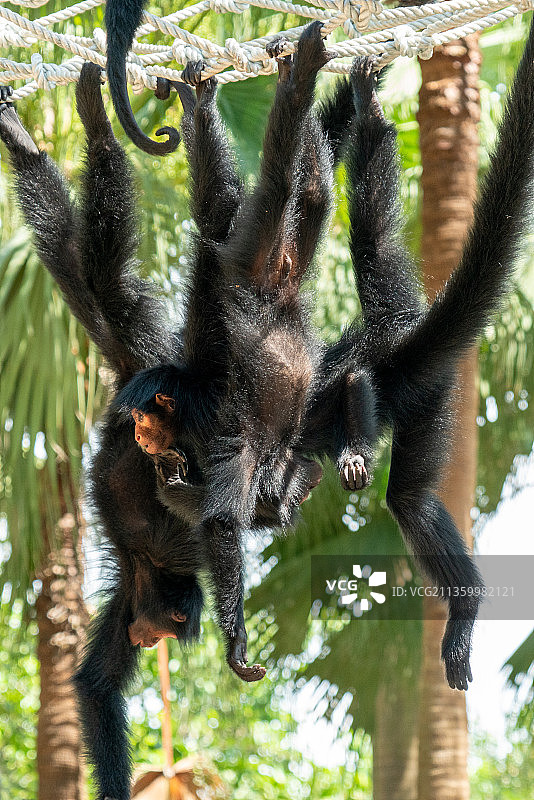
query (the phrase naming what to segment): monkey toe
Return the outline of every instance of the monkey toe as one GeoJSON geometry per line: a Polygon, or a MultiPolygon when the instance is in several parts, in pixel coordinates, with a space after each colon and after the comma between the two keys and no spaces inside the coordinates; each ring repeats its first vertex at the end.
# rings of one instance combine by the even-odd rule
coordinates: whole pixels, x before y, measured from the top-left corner
{"type": "Polygon", "coordinates": [[[182,78],[185,83],[198,88],[202,82],[202,72],[205,67],[205,63],[201,60],[197,61],[189,61],[182,72],[182,78]]]}
{"type": "Polygon", "coordinates": [[[346,459],[340,469],[340,478],[343,489],[350,491],[363,489],[369,483],[369,478],[363,457],[360,454],[353,457],[346,459]]]}

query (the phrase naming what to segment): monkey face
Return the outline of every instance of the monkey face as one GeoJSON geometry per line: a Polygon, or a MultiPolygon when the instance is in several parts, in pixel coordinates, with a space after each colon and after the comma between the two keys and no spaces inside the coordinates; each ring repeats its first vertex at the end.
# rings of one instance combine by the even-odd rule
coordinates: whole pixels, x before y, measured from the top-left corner
{"type": "Polygon", "coordinates": [[[174,439],[174,432],[172,422],[172,416],[175,409],[175,402],[173,398],[158,393],[155,398],[157,410],[153,412],[144,412],[134,408],[131,413],[135,421],[135,438],[140,447],[147,453],[151,455],[161,454],[170,448],[174,439]]]}
{"type": "Polygon", "coordinates": [[[200,620],[203,603],[203,594],[196,575],[178,575],[161,568],[156,568],[151,562],[140,558],[136,563],[133,576],[133,595],[131,599],[131,621],[128,627],[128,636],[132,645],[151,648],[164,638],[171,638],[186,642],[198,638],[200,631],[200,620]]]}
{"type": "Polygon", "coordinates": [[[169,627],[165,626],[165,620],[151,621],[148,617],[141,615],[128,626],[128,633],[130,641],[133,646],[139,645],[144,648],[150,648],[154,646],[163,638],[170,638],[177,639],[178,636],[174,629],[173,623],[185,623],[187,619],[186,615],[174,610],[169,615],[168,623],[169,627]]]}

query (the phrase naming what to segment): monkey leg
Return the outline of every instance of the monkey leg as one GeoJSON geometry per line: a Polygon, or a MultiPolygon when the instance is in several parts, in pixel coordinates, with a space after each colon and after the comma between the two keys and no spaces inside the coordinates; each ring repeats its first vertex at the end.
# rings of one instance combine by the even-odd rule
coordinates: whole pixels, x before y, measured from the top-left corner
{"type": "Polygon", "coordinates": [[[483,584],[482,579],[452,518],[433,490],[437,480],[443,456],[444,443],[439,435],[440,420],[427,415],[426,419],[418,418],[413,423],[394,430],[391,466],[386,499],[389,509],[397,521],[406,542],[423,572],[442,592],[449,605],[449,617],[442,644],[442,654],[450,687],[465,690],[472,678],[469,661],[470,655],[472,631],[477,614],[483,584]]]}
{"type": "Polygon", "coordinates": [[[373,456],[378,436],[378,424],[376,410],[376,399],[375,392],[368,375],[364,372],[351,371],[344,377],[343,406],[342,412],[343,420],[343,438],[342,449],[337,459],[337,465],[342,485],[344,489],[352,491],[361,489],[368,485],[371,479],[371,469],[373,456]]]}

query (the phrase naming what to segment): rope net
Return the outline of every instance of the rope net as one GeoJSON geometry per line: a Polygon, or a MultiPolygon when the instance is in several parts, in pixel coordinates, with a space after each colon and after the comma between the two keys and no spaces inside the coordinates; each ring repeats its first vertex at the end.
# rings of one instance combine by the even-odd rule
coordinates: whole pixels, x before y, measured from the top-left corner
{"type": "MultiPolygon", "coordinates": [[[[180,81],[182,71],[165,65],[171,62],[184,66],[188,61],[205,61],[204,78],[218,73],[220,83],[239,81],[258,75],[271,74],[277,70],[276,60],[268,57],[265,47],[281,33],[241,42],[228,38],[219,44],[185,30],[180,23],[207,12],[243,14],[251,5],[276,14],[289,14],[309,20],[322,20],[324,36],[335,33],[335,41],[328,40],[328,49],[337,56],[324,67],[325,72],[348,73],[352,57],[359,55],[374,56],[381,67],[400,55],[430,59],[434,47],[490,27],[534,7],[534,0],[520,0],[516,4],[505,0],[449,0],[410,7],[385,8],[379,0],[309,0],[306,4],[280,0],[201,0],[164,17],[145,12],[127,60],[127,78],[135,91],[155,90],[157,76],[180,81]],[[162,44],[142,42],[143,37],[157,32],[161,35],[162,44]]],[[[106,0],[85,0],[34,20],[28,19],[28,10],[45,6],[49,0],[13,0],[10,5],[19,7],[20,14],[6,7],[6,0],[0,0],[0,84],[24,81],[14,92],[13,99],[21,99],[40,89],[51,90],[56,86],[76,81],[84,61],[92,61],[106,68],[106,34],[96,26],[91,38],[60,32],[62,25],[103,5],[106,0]],[[39,50],[41,43],[50,43],[72,55],[58,64],[46,62],[39,50]],[[32,51],[27,62],[17,62],[8,57],[15,47],[32,51]]],[[[282,31],[290,43],[284,52],[291,53],[302,30],[301,26],[282,31]]]]}

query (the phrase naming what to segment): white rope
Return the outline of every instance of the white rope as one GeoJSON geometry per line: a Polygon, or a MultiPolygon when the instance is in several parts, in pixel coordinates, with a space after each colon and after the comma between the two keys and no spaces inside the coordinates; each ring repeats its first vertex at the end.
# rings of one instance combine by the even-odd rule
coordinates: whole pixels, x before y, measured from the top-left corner
{"type": "MultiPolygon", "coordinates": [[[[431,58],[434,47],[490,27],[534,7],[534,0],[449,0],[412,7],[385,8],[379,0],[310,0],[305,4],[282,0],[202,0],[165,17],[145,13],[127,60],[127,76],[135,91],[155,89],[157,76],[180,80],[181,71],[165,65],[174,61],[184,66],[189,60],[205,61],[204,78],[217,74],[222,84],[276,71],[276,61],[267,56],[266,47],[279,33],[241,42],[229,37],[225,42],[217,43],[185,30],[180,24],[204,12],[245,14],[253,5],[274,13],[290,13],[303,19],[322,21],[325,37],[337,29],[339,41],[328,43],[328,49],[336,55],[323,69],[336,73],[347,73],[354,55],[373,55],[381,67],[399,55],[431,58]],[[157,31],[167,40],[157,44],[139,41],[140,37],[157,31]]],[[[0,0],[0,84],[23,81],[13,94],[14,99],[20,99],[40,89],[48,90],[77,80],[84,60],[92,61],[106,67],[106,36],[103,30],[96,26],[90,38],[71,34],[72,22],[64,32],[55,28],[104,4],[105,0],[84,0],[32,21],[25,10],[43,7],[49,0],[10,0],[10,4],[20,6],[19,14],[5,7],[6,0],[0,0]],[[69,54],[61,64],[49,63],[44,59],[50,45],[60,48],[69,54]],[[14,48],[29,49],[28,61],[20,63],[10,57],[14,48]]],[[[289,43],[285,53],[293,52],[303,25],[283,32],[289,43]]]]}

